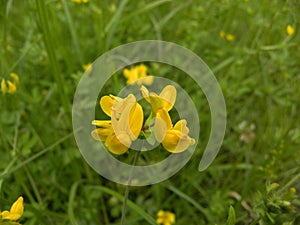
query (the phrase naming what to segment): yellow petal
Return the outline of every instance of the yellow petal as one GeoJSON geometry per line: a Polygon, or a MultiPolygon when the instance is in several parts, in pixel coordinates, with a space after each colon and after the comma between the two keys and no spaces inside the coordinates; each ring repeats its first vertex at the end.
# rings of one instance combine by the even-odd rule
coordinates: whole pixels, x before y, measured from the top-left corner
{"type": "Polygon", "coordinates": [[[164,102],[165,106],[164,106],[167,111],[169,111],[173,106],[176,100],[176,96],[177,92],[175,87],[171,85],[167,85],[162,91],[159,96],[160,97],[165,100],[164,102]]]}
{"type": "Polygon", "coordinates": [[[10,76],[13,80],[15,84],[18,84],[19,82],[19,76],[15,73],[10,73],[10,76]]]}
{"type": "Polygon", "coordinates": [[[119,155],[125,153],[128,149],[127,145],[129,146],[131,145],[131,141],[129,136],[128,135],[123,133],[118,135],[118,137],[113,133],[112,135],[108,136],[105,142],[105,145],[108,147],[109,151],[115,154],[119,155]],[[121,142],[122,140],[122,144],[121,142]],[[126,144],[123,144],[124,143],[126,144]]]}
{"type": "Polygon", "coordinates": [[[140,90],[143,96],[147,102],[151,103],[150,98],[149,91],[145,86],[141,86],[140,90]]]}
{"type": "Polygon", "coordinates": [[[1,214],[3,220],[18,220],[21,216],[20,214],[12,213],[11,213],[7,211],[3,211],[1,214]]]}
{"type": "Polygon", "coordinates": [[[6,91],[10,94],[14,94],[16,91],[16,85],[10,81],[7,81],[8,87],[8,91],[6,91]]]}
{"type": "Polygon", "coordinates": [[[103,141],[105,141],[107,137],[113,133],[113,130],[111,125],[110,127],[102,128],[98,128],[92,131],[91,133],[92,137],[96,140],[103,141]]]}
{"type": "Polygon", "coordinates": [[[4,77],[1,82],[1,89],[3,93],[7,93],[7,89],[8,90],[4,77]]]}
{"type": "Polygon", "coordinates": [[[131,140],[135,140],[139,135],[141,131],[143,124],[144,117],[143,110],[140,104],[136,103],[134,107],[132,109],[130,113],[129,123],[131,132],[132,132],[131,139],[131,140]]]}
{"type": "Polygon", "coordinates": [[[186,120],[181,120],[179,121],[175,124],[175,125],[173,129],[176,130],[180,131],[182,134],[187,135],[189,132],[189,127],[188,129],[186,120]]]}
{"type": "Polygon", "coordinates": [[[115,99],[110,96],[103,96],[100,100],[100,104],[101,108],[105,114],[111,117],[111,114],[112,108],[115,102],[115,99]]]}
{"type": "Polygon", "coordinates": [[[295,33],[295,29],[290,25],[288,25],[286,29],[288,35],[293,35],[295,33]]]}
{"type": "Polygon", "coordinates": [[[195,142],[195,140],[186,135],[182,135],[181,132],[180,132],[176,130],[168,130],[164,139],[162,142],[164,148],[168,151],[174,153],[179,153],[185,151],[189,146],[194,144],[195,142]]]}
{"type": "Polygon", "coordinates": [[[156,115],[156,116],[154,124],[154,129],[153,129],[155,137],[158,142],[163,142],[161,141],[165,138],[167,130],[171,129],[172,125],[172,122],[170,117],[167,111],[163,109],[160,109],[156,115]]]}
{"type": "Polygon", "coordinates": [[[107,127],[105,128],[110,127],[111,127],[111,120],[93,120],[92,123],[93,125],[101,127],[107,127]]]}
{"type": "Polygon", "coordinates": [[[16,202],[14,202],[10,210],[11,213],[16,213],[22,215],[24,210],[23,201],[23,197],[19,197],[16,202]]]}

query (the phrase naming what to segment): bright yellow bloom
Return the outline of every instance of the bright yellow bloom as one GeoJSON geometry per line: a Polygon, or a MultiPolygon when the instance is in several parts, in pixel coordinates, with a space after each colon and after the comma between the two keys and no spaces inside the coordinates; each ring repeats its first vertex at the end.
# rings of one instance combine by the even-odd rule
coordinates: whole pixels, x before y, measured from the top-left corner
{"type": "Polygon", "coordinates": [[[166,225],[171,225],[175,223],[175,214],[171,212],[160,210],[159,211],[157,214],[157,218],[156,222],[159,224],[166,225]]]}
{"type": "Polygon", "coordinates": [[[221,38],[224,38],[226,35],[227,34],[223,31],[219,31],[221,32],[219,34],[221,38]]]}
{"type": "Polygon", "coordinates": [[[138,104],[134,95],[130,94],[124,99],[110,95],[111,96],[103,96],[100,101],[100,105],[105,114],[111,117],[111,120],[96,120],[92,121],[92,124],[100,127],[92,131],[92,136],[97,140],[103,141],[110,151],[115,154],[122,154],[126,152],[131,145],[132,141],[136,140],[140,133],[143,123],[143,112],[142,107],[138,104]]]}
{"type": "Polygon", "coordinates": [[[226,34],[226,40],[229,41],[233,41],[235,38],[235,36],[231,34],[226,34]]]}
{"type": "Polygon", "coordinates": [[[13,80],[14,84],[16,84],[16,86],[19,82],[19,76],[15,73],[10,73],[10,76],[13,80]]]}
{"type": "Polygon", "coordinates": [[[1,82],[1,90],[3,93],[3,94],[7,93],[9,94],[13,94],[15,93],[17,88],[16,86],[19,82],[19,78],[17,74],[14,73],[10,73],[10,76],[13,80],[13,82],[12,82],[8,80],[7,81],[3,78],[1,82]]]}
{"type": "Polygon", "coordinates": [[[72,0],[73,2],[78,3],[88,3],[90,1],[88,0],[72,0]]]}
{"type": "Polygon", "coordinates": [[[229,33],[223,32],[225,31],[220,31],[219,35],[220,37],[225,39],[230,42],[234,40],[235,38],[235,36],[229,33]]]}
{"type": "Polygon", "coordinates": [[[288,25],[286,29],[287,34],[289,35],[293,35],[295,33],[295,29],[290,25],[288,25]]]}
{"type": "Polygon", "coordinates": [[[127,84],[136,84],[140,85],[142,84],[151,85],[153,82],[154,77],[151,75],[147,75],[147,67],[143,64],[140,65],[132,67],[134,68],[128,69],[124,69],[123,72],[124,76],[127,80],[127,84]]]}
{"type": "Polygon", "coordinates": [[[23,214],[24,209],[23,202],[23,197],[19,197],[16,202],[14,202],[10,209],[10,211],[3,211],[1,214],[1,218],[4,220],[10,220],[14,221],[19,219],[23,214]]]}
{"type": "Polygon", "coordinates": [[[86,64],[85,64],[82,66],[85,71],[87,72],[91,71],[92,67],[92,64],[90,63],[86,64]]]}
{"type": "Polygon", "coordinates": [[[158,96],[156,93],[151,93],[143,86],[141,87],[141,91],[145,99],[151,104],[152,110],[152,114],[155,118],[154,127],[154,134],[157,141],[162,143],[163,147],[168,151],[174,153],[179,153],[185,151],[189,146],[194,144],[195,140],[188,136],[189,130],[186,124],[186,120],[181,120],[176,123],[174,127],[168,112],[171,110],[176,100],[176,90],[175,86],[167,85],[158,96]]]}

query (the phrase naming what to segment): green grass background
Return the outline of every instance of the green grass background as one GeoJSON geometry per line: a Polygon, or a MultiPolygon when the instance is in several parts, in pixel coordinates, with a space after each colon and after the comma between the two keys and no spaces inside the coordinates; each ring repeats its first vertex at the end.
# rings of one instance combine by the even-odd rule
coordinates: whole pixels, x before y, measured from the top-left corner
{"type": "MultiPolygon", "coordinates": [[[[184,86],[199,108],[201,124],[201,133],[196,151],[191,161],[176,175],[162,183],[144,187],[132,187],[129,196],[130,200],[126,216],[126,224],[155,224],[156,214],[161,208],[176,213],[176,224],[226,224],[230,204],[235,208],[236,224],[248,224],[260,215],[257,209],[266,202],[264,192],[266,183],[279,182],[282,192],[293,186],[300,190],[299,178],[300,174],[300,108],[300,52],[299,24],[300,18],[300,2],[296,0],[265,0],[259,1],[227,0],[193,1],[143,0],[139,1],[127,0],[116,1],[102,0],[91,0],[86,4],[78,4],[68,0],[32,1],[0,0],[0,77],[8,80],[10,71],[21,76],[16,95],[0,95],[0,210],[7,209],[21,194],[25,200],[25,212],[21,222],[27,225],[44,224],[90,224],[119,224],[125,187],[102,178],[89,167],[78,150],[72,133],[71,114],[72,99],[77,84],[83,73],[83,65],[93,61],[108,50],[128,42],[149,39],[171,41],[190,49],[200,56],[213,71],[221,86],[226,102],[228,115],[226,134],[220,153],[210,167],[201,173],[196,170],[210,131],[210,120],[209,109],[203,97],[189,79],[180,79],[176,74],[172,76],[171,69],[161,65],[149,64],[150,71],[155,75],[165,76],[184,86]],[[254,139],[248,143],[240,142],[240,135],[250,129],[250,124],[255,124],[254,139]],[[221,38],[218,33],[223,30],[236,36],[231,42],[221,38]],[[289,23],[297,31],[292,35],[287,35],[286,28],[289,23]],[[242,200],[246,201],[256,216],[252,216],[243,206],[242,200]],[[240,202],[229,195],[232,190],[243,197],[240,202]],[[247,123],[246,128],[240,129],[241,122],[247,123]]],[[[274,224],[298,224],[299,201],[295,198],[295,212],[270,216],[275,217],[274,224]]],[[[106,92],[116,94],[116,90],[125,82],[120,73],[114,85],[107,85],[106,92]]],[[[257,224],[273,224],[261,220],[257,224]]]]}

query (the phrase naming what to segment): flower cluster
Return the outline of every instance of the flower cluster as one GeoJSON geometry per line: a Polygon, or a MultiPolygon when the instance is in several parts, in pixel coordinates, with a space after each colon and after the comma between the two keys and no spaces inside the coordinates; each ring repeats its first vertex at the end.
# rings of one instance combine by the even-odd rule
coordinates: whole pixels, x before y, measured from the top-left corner
{"type": "Polygon", "coordinates": [[[286,28],[286,30],[287,34],[291,36],[292,35],[295,33],[295,29],[290,25],[289,24],[286,28]]]}
{"type": "Polygon", "coordinates": [[[144,64],[140,64],[142,65],[135,66],[130,69],[124,69],[123,73],[125,78],[127,79],[127,84],[136,84],[140,85],[144,84],[147,85],[151,85],[153,82],[153,76],[151,75],[147,75],[147,68],[144,64]]]}
{"type": "Polygon", "coordinates": [[[175,223],[175,214],[167,211],[159,210],[157,214],[157,218],[156,222],[159,224],[166,225],[171,225],[175,223]]]}
{"type": "Polygon", "coordinates": [[[24,209],[23,202],[23,197],[19,197],[13,204],[10,209],[10,211],[4,210],[6,211],[0,212],[0,221],[1,221],[5,220],[3,221],[10,220],[8,221],[13,222],[19,219],[23,214],[24,209]]]}
{"type": "Polygon", "coordinates": [[[88,3],[90,1],[88,0],[72,0],[73,2],[78,3],[88,3]]]}
{"type": "Polygon", "coordinates": [[[169,113],[170,110],[172,109],[176,99],[176,87],[169,85],[162,90],[160,94],[149,92],[147,88],[143,86],[140,89],[143,96],[148,103],[150,103],[152,109],[148,119],[146,121],[154,120],[154,124],[150,127],[145,123],[143,128],[144,115],[142,107],[136,100],[135,95],[129,94],[125,99],[111,95],[102,97],[100,101],[100,105],[105,114],[112,118],[109,120],[96,120],[92,121],[93,126],[94,125],[98,127],[91,133],[94,139],[101,141],[103,141],[110,151],[115,154],[122,154],[126,152],[131,145],[133,141],[137,139],[140,134],[142,129],[144,130],[148,128],[153,132],[156,140],[161,143],[166,150],[172,153],[179,153],[185,151],[190,146],[194,144],[195,140],[189,136],[189,131],[186,120],[180,120],[173,126],[169,113]]]}
{"type": "Polygon", "coordinates": [[[12,78],[12,81],[8,80],[7,81],[3,78],[1,82],[1,90],[3,94],[9,93],[7,94],[13,94],[15,93],[17,89],[17,85],[19,82],[19,76],[15,73],[10,73],[10,77],[12,78]]]}
{"type": "Polygon", "coordinates": [[[233,34],[227,33],[223,31],[222,30],[219,34],[221,38],[225,39],[230,42],[234,40],[235,38],[235,36],[233,34]]]}

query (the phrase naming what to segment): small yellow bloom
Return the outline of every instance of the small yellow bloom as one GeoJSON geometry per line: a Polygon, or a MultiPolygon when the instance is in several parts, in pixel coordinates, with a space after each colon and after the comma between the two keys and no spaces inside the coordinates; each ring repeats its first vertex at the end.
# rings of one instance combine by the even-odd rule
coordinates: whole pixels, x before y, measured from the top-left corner
{"type": "Polygon", "coordinates": [[[88,0],[72,0],[73,2],[78,3],[88,3],[90,1],[88,0]]]}
{"type": "Polygon", "coordinates": [[[293,35],[295,33],[295,29],[290,25],[288,25],[286,29],[287,34],[289,35],[293,35]]]}
{"type": "Polygon", "coordinates": [[[194,144],[195,140],[188,136],[189,131],[186,120],[181,120],[176,123],[174,127],[168,112],[171,110],[176,100],[176,90],[175,86],[167,85],[158,96],[156,93],[151,93],[143,86],[141,87],[141,91],[144,98],[151,104],[152,110],[152,114],[155,118],[154,127],[154,134],[157,141],[162,143],[163,147],[168,151],[174,153],[179,153],[185,151],[189,146],[194,144]]]}
{"type": "Polygon", "coordinates": [[[157,214],[157,218],[156,222],[159,224],[166,225],[171,225],[175,223],[175,214],[171,212],[160,210],[159,211],[157,214]]]}
{"type": "Polygon", "coordinates": [[[84,64],[83,67],[83,69],[87,72],[91,71],[92,67],[92,64],[90,63],[86,64],[84,64]]]}
{"type": "Polygon", "coordinates": [[[140,85],[142,84],[151,85],[153,82],[154,77],[151,75],[147,75],[147,67],[143,64],[140,65],[132,67],[134,68],[128,69],[124,69],[123,72],[124,76],[127,80],[127,84],[136,84],[140,85]]]}
{"type": "Polygon", "coordinates": [[[219,31],[221,32],[219,34],[221,38],[224,38],[226,35],[227,34],[223,31],[219,31]]]}
{"type": "Polygon", "coordinates": [[[92,131],[92,135],[94,139],[98,140],[103,141],[110,151],[115,154],[122,154],[126,152],[131,145],[132,141],[136,140],[140,133],[143,123],[143,112],[142,107],[138,104],[134,95],[130,94],[124,99],[110,95],[111,96],[103,96],[100,101],[100,105],[104,113],[111,117],[111,120],[96,120],[92,121],[92,124],[97,126],[98,128],[92,131]]]}
{"type": "Polygon", "coordinates": [[[14,84],[16,84],[16,86],[19,82],[19,76],[15,73],[10,73],[10,76],[13,80],[14,84]]]}
{"type": "Polygon", "coordinates": [[[235,39],[235,36],[231,34],[226,34],[226,40],[231,42],[232,41],[235,39]]]}
{"type": "Polygon", "coordinates": [[[15,93],[17,89],[16,85],[19,83],[19,79],[18,75],[14,73],[10,73],[10,76],[13,80],[13,82],[12,82],[8,80],[7,81],[3,78],[1,82],[1,90],[3,94],[7,93],[9,94],[13,94],[15,93]]]}
{"type": "Polygon", "coordinates": [[[16,202],[15,201],[11,207],[10,211],[3,211],[1,214],[1,218],[4,220],[10,220],[14,221],[19,219],[23,214],[24,209],[23,202],[23,197],[19,197],[16,202]]]}

